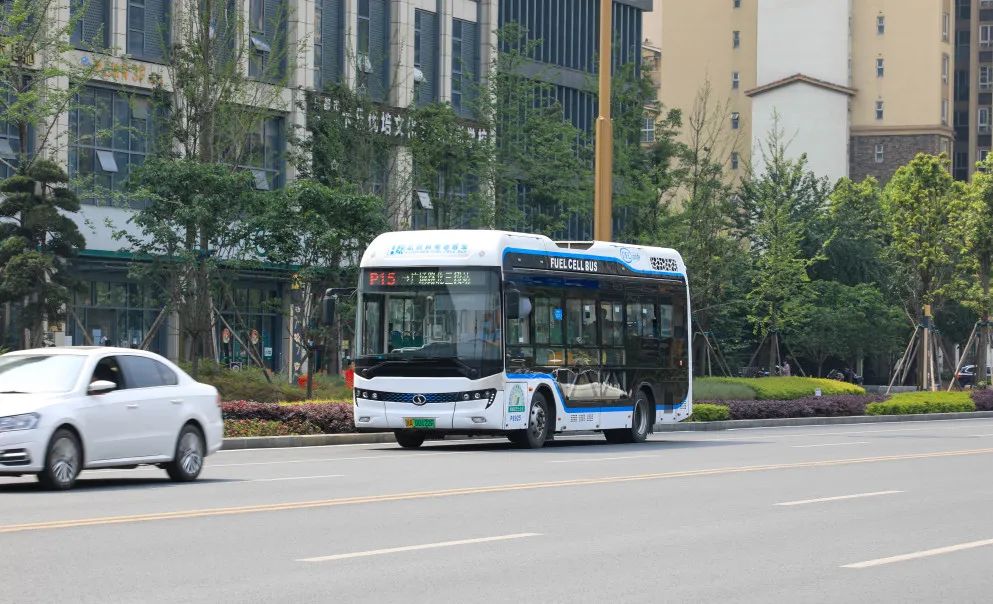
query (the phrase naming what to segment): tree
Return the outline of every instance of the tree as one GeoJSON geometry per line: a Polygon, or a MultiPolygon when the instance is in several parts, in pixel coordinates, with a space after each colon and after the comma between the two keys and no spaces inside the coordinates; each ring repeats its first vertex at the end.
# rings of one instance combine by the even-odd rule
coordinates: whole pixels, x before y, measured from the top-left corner
{"type": "Polygon", "coordinates": [[[499,31],[500,49],[491,68],[492,74],[481,91],[478,115],[483,125],[497,134],[491,149],[489,182],[494,192],[494,227],[504,229],[519,229],[526,224],[531,231],[552,235],[563,230],[572,216],[589,216],[592,186],[591,155],[586,135],[568,120],[561,106],[555,99],[553,86],[539,81],[526,68],[532,65],[529,55],[541,41],[527,41],[525,32],[517,24],[510,24],[499,31]]]}
{"type": "Polygon", "coordinates": [[[49,160],[37,160],[19,168],[19,173],[0,183],[0,239],[0,302],[22,303],[24,335],[23,344],[27,347],[42,346],[44,332],[49,323],[64,320],[66,307],[71,301],[75,282],[66,269],[67,264],[85,242],[74,222],[63,214],[79,211],[79,200],[67,185],[68,177],[62,168],[49,160]]]}
{"type": "Polygon", "coordinates": [[[777,124],[762,147],[763,173],[744,181],[741,192],[746,220],[743,226],[748,237],[754,261],[752,288],[746,296],[750,306],[749,320],[759,335],[771,337],[769,368],[771,374],[778,362],[778,332],[789,328],[798,318],[786,312],[788,302],[796,298],[809,278],[808,270],[820,256],[804,254],[803,245],[811,224],[823,210],[830,189],[826,179],[819,179],[808,170],[805,154],[796,159],[788,159],[783,134],[777,124]]]}
{"type": "Polygon", "coordinates": [[[886,257],[887,235],[882,202],[882,192],[876,180],[870,177],[859,183],[846,178],[839,180],[831,194],[826,212],[812,225],[811,252],[823,247],[823,260],[812,266],[811,275],[813,279],[830,279],[849,285],[864,283],[875,283],[882,287],[892,281],[893,267],[886,257]]]}
{"type": "Polygon", "coordinates": [[[214,327],[215,300],[220,286],[238,267],[238,259],[257,260],[257,254],[247,244],[250,240],[246,219],[260,204],[252,175],[218,163],[205,163],[192,159],[150,158],[132,174],[129,182],[132,194],[149,201],[147,206],[136,213],[130,221],[138,228],[137,232],[122,231],[118,234],[144,262],[135,264],[132,270],[139,277],[164,289],[167,304],[162,313],[173,310],[179,313],[181,333],[187,337],[187,358],[191,359],[196,376],[199,358],[212,350],[208,343],[214,327]]]}
{"type": "Polygon", "coordinates": [[[993,315],[993,295],[991,295],[991,272],[993,272],[993,172],[993,158],[987,158],[980,166],[973,179],[969,201],[963,221],[966,233],[963,257],[965,261],[969,281],[964,303],[981,318],[982,325],[978,359],[979,375],[984,377],[983,368],[989,365],[991,360],[987,358],[987,345],[993,333],[991,326],[991,315],[993,315]]]}
{"type": "Polygon", "coordinates": [[[300,340],[326,344],[333,340],[332,326],[320,324],[318,320],[323,295],[329,287],[355,286],[356,271],[361,255],[372,239],[388,228],[382,198],[360,193],[354,188],[332,188],[312,180],[299,180],[293,183],[276,200],[270,195],[257,197],[249,219],[248,230],[251,234],[252,246],[272,263],[294,266],[299,298],[293,302],[301,308],[294,318],[298,321],[300,340]]]}
{"type": "Polygon", "coordinates": [[[949,171],[949,160],[944,156],[918,154],[909,164],[898,169],[884,190],[883,203],[885,225],[890,243],[887,252],[895,263],[904,269],[906,278],[901,294],[909,315],[920,318],[923,305],[941,306],[944,296],[957,278],[955,267],[961,251],[964,226],[968,208],[967,195],[963,184],[954,181],[949,171]]]}
{"type": "Polygon", "coordinates": [[[478,184],[481,179],[485,180],[491,171],[489,141],[481,141],[469,133],[465,120],[459,117],[450,104],[434,103],[411,111],[412,137],[409,146],[414,167],[413,186],[429,194],[433,227],[440,228],[480,227],[493,224],[492,205],[480,192],[478,184]]]}
{"type": "Polygon", "coordinates": [[[787,312],[795,318],[785,334],[795,351],[816,364],[816,375],[823,376],[825,363],[832,358],[844,361],[846,365],[858,365],[858,360],[867,354],[886,354],[900,345],[899,337],[907,329],[899,309],[887,303],[879,290],[871,284],[846,285],[836,281],[822,280],[808,282],[797,297],[787,302],[787,312]]]}
{"type": "MultiPolygon", "coordinates": [[[[638,214],[633,221],[643,230],[638,242],[650,245],[670,245],[679,249],[687,266],[694,309],[694,321],[699,330],[720,333],[723,352],[733,352],[745,344],[741,341],[749,336],[741,328],[745,314],[742,302],[748,287],[750,263],[736,227],[735,215],[740,211],[727,168],[728,163],[739,142],[738,136],[725,133],[724,122],[729,111],[727,102],[715,102],[710,84],[706,83],[698,92],[692,108],[687,112],[681,141],[672,137],[665,126],[671,123],[672,113],[662,120],[662,133],[648,151],[651,156],[649,166],[656,189],[659,193],[654,216],[646,213],[638,214]]],[[[701,337],[694,341],[700,361],[696,366],[703,368],[707,345],[701,337]]]]}
{"type": "Polygon", "coordinates": [[[0,152],[0,166],[6,166],[11,173],[20,166],[23,175],[37,157],[36,149],[51,149],[57,141],[53,140],[58,118],[69,110],[72,101],[80,86],[88,80],[96,70],[96,65],[83,66],[68,59],[75,49],[71,42],[71,34],[81,15],[74,16],[67,22],[60,22],[53,17],[63,4],[54,0],[9,0],[0,5],[0,124],[12,124],[17,130],[18,149],[11,149],[12,153],[0,152]],[[28,147],[32,137],[35,141],[35,150],[28,147]],[[60,85],[61,81],[68,81],[68,86],[60,85]]]}

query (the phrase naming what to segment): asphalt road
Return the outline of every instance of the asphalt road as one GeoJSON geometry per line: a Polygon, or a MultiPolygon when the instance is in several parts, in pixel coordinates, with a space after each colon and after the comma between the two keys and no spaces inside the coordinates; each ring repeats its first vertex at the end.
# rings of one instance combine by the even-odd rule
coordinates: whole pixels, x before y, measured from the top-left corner
{"type": "Polygon", "coordinates": [[[643,445],[607,445],[598,437],[561,438],[541,451],[515,450],[501,440],[428,444],[420,451],[404,451],[391,444],[223,452],[211,458],[200,483],[173,485],[159,469],[83,473],[77,490],[66,493],[39,492],[33,479],[0,478],[0,602],[572,602],[989,602],[993,595],[993,420],[806,427],[656,435],[643,445]]]}

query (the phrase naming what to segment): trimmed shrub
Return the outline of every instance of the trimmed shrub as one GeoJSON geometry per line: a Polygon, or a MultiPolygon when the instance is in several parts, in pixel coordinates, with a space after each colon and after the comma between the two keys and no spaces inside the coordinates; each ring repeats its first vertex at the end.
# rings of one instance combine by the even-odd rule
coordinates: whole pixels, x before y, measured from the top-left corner
{"type": "Polygon", "coordinates": [[[752,400],[756,398],[755,390],[746,384],[725,382],[719,378],[693,378],[693,394],[694,400],[709,401],[742,400],[752,400]]]}
{"type": "Polygon", "coordinates": [[[303,435],[319,434],[320,430],[315,426],[307,422],[297,421],[286,422],[273,420],[243,419],[241,420],[226,420],[224,426],[224,434],[225,438],[303,435]]]}
{"type": "Polygon", "coordinates": [[[971,399],[975,405],[977,411],[993,411],[993,390],[985,389],[981,390],[973,390],[971,393],[971,399]]]}
{"type": "Polygon", "coordinates": [[[308,424],[314,427],[317,433],[331,434],[355,432],[353,416],[353,406],[349,403],[303,403],[291,405],[283,405],[272,403],[262,403],[251,401],[234,401],[222,404],[222,413],[225,421],[258,420],[269,422],[308,424]]]}
{"type": "MultiPolygon", "coordinates": [[[[262,371],[256,367],[244,367],[236,372],[213,362],[204,362],[200,364],[198,380],[216,387],[224,400],[248,400],[262,402],[305,401],[306,390],[298,385],[287,383],[285,374],[271,374],[272,382],[267,381],[262,371]]],[[[342,400],[351,398],[351,391],[345,385],[342,377],[318,374],[314,376],[313,393],[315,398],[325,400],[342,400]]],[[[184,365],[185,370],[189,372],[190,368],[184,365]]]]}
{"type": "Polygon", "coordinates": [[[866,415],[904,415],[928,413],[939,413],[970,412],[976,410],[976,405],[966,392],[911,392],[895,394],[887,401],[869,405],[866,410],[866,415]]]}
{"type": "MultiPolygon", "coordinates": [[[[736,420],[745,419],[767,419],[788,418],[853,416],[864,415],[867,405],[884,400],[883,395],[837,395],[817,397],[811,396],[793,400],[766,401],[762,400],[726,401],[721,403],[729,408],[730,419],[736,420]]],[[[694,413],[698,406],[694,405],[694,413]]]]}
{"type": "MultiPolygon", "coordinates": [[[[787,377],[767,377],[763,378],[706,378],[707,382],[745,386],[754,392],[754,397],[746,397],[762,400],[794,400],[813,396],[816,390],[820,389],[823,396],[846,395],[865,395],[865,390],[858,386],[840,381],[820,378],[787,377]]],[[[704,397],[695,392],[693,397],[698,400],[708,400],[704,397]]]]}
{"type": "Polygon", "coordinates": [[[694,404],[690,421],[708,422],[713,421],[722,421],[730,419],[730,413],[728,407],[724,405],[700,403],[702,404],[694,404]]]}

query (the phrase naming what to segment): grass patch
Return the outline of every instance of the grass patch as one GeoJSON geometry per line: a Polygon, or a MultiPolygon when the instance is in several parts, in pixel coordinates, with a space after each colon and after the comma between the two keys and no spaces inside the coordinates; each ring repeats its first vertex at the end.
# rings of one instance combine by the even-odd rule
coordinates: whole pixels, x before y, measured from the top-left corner
{"type": "Polygon", "coordinates": [[[731,418],[729,409],[726,405],[721,405],[701,403],[693,405],[690,421],[704,422],[729,420],[731,418]]]}
{"type": "Polygon", "coordinates": [[[753,400],[757,397],[755,390],[747,384],[740,383],[726,382],[719,378],[693,378],[693,394],[694,400],[707,401],[748,400],[753,400]]]}
{"type": "Polygon", "coordinates": [[[732,400],[728,397],[711,399],[699,393],[696,389],[698,384],[705,383],[704,392],[716,390],[715,385],[745,387],[753,393],[751,397],[732,397],[737,400],[795,400],[814,395],[816,389],[820,389],[823,396],[844,395],[858,395],[865,394],[864,388],[835,380],[820,378],[788,377],[767,377],[763,378],[704,378],[694,381],[694,400],[732,400]]]}

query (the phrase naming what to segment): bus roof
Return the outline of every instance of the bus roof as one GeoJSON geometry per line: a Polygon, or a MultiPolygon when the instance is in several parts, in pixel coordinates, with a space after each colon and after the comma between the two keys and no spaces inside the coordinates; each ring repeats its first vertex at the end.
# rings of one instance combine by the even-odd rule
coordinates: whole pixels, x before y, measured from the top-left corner
{"type": "Polygon", "coordinates": [[[361,262],[361,267],[476,266],[502,266],[506,255],[510,253],[576,259],[600,260],[619,263],[634,272],[649,275],[685,275],[686,269],[682,258],[677,251],[667,248],[603,242],[556,242],[544,236],[492,230],[423,230],[384,233],[376,238],[366,249],[361,262]]]}

